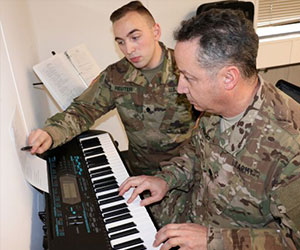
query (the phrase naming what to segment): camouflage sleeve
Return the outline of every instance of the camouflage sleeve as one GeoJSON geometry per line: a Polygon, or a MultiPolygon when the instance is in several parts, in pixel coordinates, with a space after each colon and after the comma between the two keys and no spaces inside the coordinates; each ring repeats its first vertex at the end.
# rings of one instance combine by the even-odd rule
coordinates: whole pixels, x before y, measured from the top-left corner
{"type": "Polygon", "coordinates": [[[293,240],[298,249],[300,249],[300,152],[299,154],[291,160],[288,165],[284,167],[284,168],[273,181],[275,184],[273,187],[271,195],[271,210],[272,214],[279,222],[281,229],[282,235],[289,238],[293,240]]]}
{"type": "Polygon", "coordinates": [[[288,165],[287,165],[277,173],[275,175],[272,181],[272,188],[270,194],[271,203],[270,206],[270,210],[274,219],[273,222],[266,226],[266,228],[254,229],[243,228],[239,229],[209,228],[208,249],[215,249],[213,250],[223,249],[300,249],[300,165],[300,155],[298,155],[292,159],[288,165]]]}
{"type": "Polygon", "coordinates": [[[241,250],[252,249],[260,249],[271,250],[280,249],[280,250],[287,249],[296,249],[295,247],[291,247],[286,244],[283,240],[280,234],[280,230],[272,229],[264,229],[242,228],[237,229],[215,228],[208,228],[208,241],[207,250],[232,250],[237,249],[241,250]]]}
{"type": "Polygon", "coordinates": [[[77,135],[89,129],[94,123],[97,119],[107,112],[115,107],[112,98],[111,93],[110,86],[106,79],[106,70],[100,74],[80,96],[74,99],[70,105],[64,112],[58,113],[46,120],[45,124],[43,128],[45,131],[49,133],[53,140],[52,148],[62,144],[70,140],[77,135]]]}
{"type": "Polygon", "coordinates": [[[190,142],[185,145],[181,151],[180,156],[172,158],[170,161],[161,162],[160,164],[162,169],[162,171],[156,174],[156,176],[165,180],[168,184],[170,190],[176,188],[184,191],[188,191],[191,187],[194,180],[194,173],[196,161],[196,157],[193,144],[191,139],[190,142]]]}

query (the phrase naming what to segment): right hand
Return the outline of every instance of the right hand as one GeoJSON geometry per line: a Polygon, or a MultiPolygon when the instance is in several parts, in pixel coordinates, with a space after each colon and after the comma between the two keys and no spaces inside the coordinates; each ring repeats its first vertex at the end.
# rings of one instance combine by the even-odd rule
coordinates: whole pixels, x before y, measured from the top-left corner
{"type": "Polygon", "coordinates": [[[160,250],[167,250],[172,249],[177,246],[181,248],[178,249],[199,250],[207,250],[207,245],[208,231],[207,227],[198,224],[192,223],[184,223],[182,224],[169,224],[163,227],[157,232],[153,246],[157,247],[161,245],[160,250]]]}
{"type": "Polygon", "coordinates": [[[52,144],[52,137],[45,131],[41,129],[36,129],[38,130],[33,130],[30,134],[28,138],[28,145],[32,146],[31,153],[32,154],[41,154],[48,150],[52,144]]]}
{"type": "Polygon", "coordinates": [[[158,177],[142,175],[143,176],[136,176],[127,178],[121,185],[119,189],[119,195],[121,196],[131,188],[135,188],[131,196],[128,200],[127,202],[129,203],[133,202],[136,197],[140,194],[146,190],[150,190],[151,196],[146,198],[141,201],[141,206],[145,206],[161,200],[162,200],[168,190],[168,186],[166,182],[162,179],[158,177]]]}

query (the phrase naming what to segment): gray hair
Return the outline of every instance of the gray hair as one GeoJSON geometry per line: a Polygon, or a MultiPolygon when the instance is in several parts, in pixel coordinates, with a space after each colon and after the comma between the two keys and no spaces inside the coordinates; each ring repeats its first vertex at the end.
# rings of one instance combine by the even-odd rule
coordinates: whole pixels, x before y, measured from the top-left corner
{"type": "Polygon", "coordinates": [[[214,72],[226,65],[236,65],[240,70],[244,78],[245,77],[250,77],[257,73],[256,62],[258,47],[258,37],[253,27],[252,22],[245,17],[242,11],[227,9],[211,9],[191,18],[191,19],[182,22],[180,28],[174,34],[175,39],[179,42],[182,42],[194,39],[199,39],[199,49],[197,54],[197,58],[200,66],[214,72]]]}

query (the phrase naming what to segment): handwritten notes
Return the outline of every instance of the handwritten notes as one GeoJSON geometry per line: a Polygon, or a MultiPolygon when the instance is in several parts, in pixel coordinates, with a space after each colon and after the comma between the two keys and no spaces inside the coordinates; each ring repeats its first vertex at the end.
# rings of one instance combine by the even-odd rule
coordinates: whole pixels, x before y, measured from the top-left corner
{"type": "Polygon", "coordinates": [[[64,110],[68,107],[75,97],[79,96],[89,85],[94,78],[100,73],[100,69],[93,58],[88,51],[85,45],[81,45],[65,51],[67,52],[57,54],[38,64],[33,66],[33,69],[60,107],[64,110]]]}

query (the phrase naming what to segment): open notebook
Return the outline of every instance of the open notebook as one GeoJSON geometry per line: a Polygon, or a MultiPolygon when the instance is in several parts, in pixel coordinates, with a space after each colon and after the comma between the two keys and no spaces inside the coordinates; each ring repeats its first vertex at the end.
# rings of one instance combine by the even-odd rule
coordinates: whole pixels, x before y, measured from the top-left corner
{"type": "Polygon", "coordinates": [[[100,69],[95,60],[91,55],[87,48],[83,43],[62,53],[57,54],[33,66],[34,71],[62,110],[66,109],[75,97],[79,96],[89,85],[96,76],[100,73],[100,69]]]}

